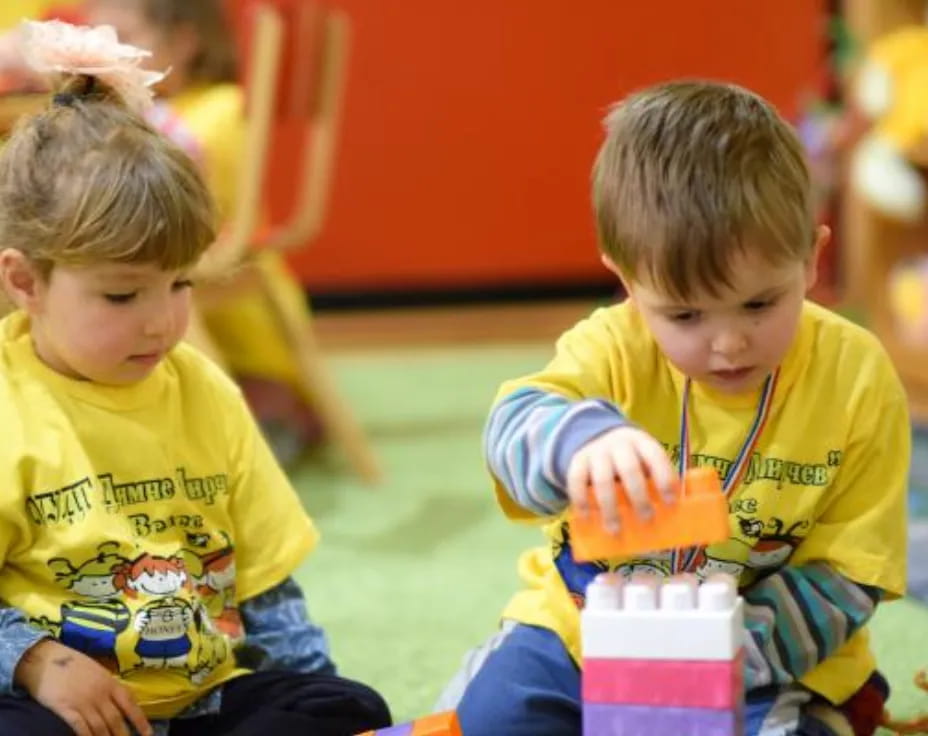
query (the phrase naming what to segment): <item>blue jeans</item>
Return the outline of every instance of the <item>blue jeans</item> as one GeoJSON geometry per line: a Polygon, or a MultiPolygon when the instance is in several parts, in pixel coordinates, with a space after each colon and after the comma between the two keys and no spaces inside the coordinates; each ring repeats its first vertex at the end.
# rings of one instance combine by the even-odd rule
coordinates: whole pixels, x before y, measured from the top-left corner
{"type": "MultiPolygon", "coordinates": [[[[580,673],[560,639],[552,631],[517,623],[501,640],[497,638],[494,648],[469,680],[456,707],[463,733],[469,736],[578,736],[582,731],[580,673]]],[[[789,734],[797,736],[835,736],[833,731],[817,721],[804,717],[801,707],[811,701],[811,693],[798,689],[750,693],[745,706],[745,736],[756,736],[789,734]]]]}

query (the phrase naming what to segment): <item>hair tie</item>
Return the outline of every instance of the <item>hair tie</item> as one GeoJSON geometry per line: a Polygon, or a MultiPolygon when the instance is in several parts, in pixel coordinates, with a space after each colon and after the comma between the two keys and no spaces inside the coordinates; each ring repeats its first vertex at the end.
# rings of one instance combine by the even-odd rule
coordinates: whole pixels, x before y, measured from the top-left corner
{"type": "Polygon", "coordinates": [[[110,26],[89,27],[72,25],[59,21],[24,21],[21,27],[21,44],[24,57],[30,68],[39,73],[53,75],[61,74],[86,76],[84,94],[91,94],[96,78],[118,94],[129,108],[140,114],[152,103],[152,86],[164,78],[164,73],[141,69],[141,61],[151,56],[150,52],[119,42],[115,30],[110,26]]]}

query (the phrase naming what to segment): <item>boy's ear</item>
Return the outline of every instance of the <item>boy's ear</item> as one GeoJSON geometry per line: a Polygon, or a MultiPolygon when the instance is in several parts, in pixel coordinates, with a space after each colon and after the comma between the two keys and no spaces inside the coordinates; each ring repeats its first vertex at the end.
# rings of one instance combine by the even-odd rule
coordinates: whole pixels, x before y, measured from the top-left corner
{"type": "Polygon", "coordinates": [[[818,274],[818,266],[822,252],[831,238],[831,231],[829,226],[821,225],[816,228],[815,243],[812,251],[806,263],[805,270],[805,284],[806,292],[810,291],[817,282],[818,274]]]}
{"type": "Polygon", "coordinates": [[[600,258],[601,262],[607,270],[614,274],[618,278],[621,283],[625,293],[629,299],[632,299],[632,293],[629,287],[630,286],[629,281],[625,275],[608,255],[601,253],[600,258]]]}
{"type": "Polygon", "coordinates": [[[9,298],[16,306],[32,314],[38,310],[44,288],[44,279],[35,265],[19,250],[12,248],[7,248],[0,251],[0,286],[9,298]]]}

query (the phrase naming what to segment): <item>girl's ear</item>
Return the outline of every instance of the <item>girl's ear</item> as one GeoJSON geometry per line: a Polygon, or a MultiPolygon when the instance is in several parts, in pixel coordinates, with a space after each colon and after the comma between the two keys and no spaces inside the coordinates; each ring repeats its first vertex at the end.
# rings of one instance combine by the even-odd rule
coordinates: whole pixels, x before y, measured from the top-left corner
{"type": "Polygon", "coordinates": [[[40,310],[46,285],[45,280],[34,263],[22,252],[13,248],[7,248],[0,251],[0,286],[15,305],[31,314],[35,314],[40,310]]]}

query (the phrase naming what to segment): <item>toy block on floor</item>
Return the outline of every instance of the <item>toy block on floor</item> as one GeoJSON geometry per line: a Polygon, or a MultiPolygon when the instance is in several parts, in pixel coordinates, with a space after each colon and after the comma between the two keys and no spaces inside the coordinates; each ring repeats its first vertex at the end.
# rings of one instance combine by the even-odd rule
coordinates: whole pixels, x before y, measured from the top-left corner
{"type": "Polygon", "coordinates": [[[735,659],[711,661],[640,659],[605,659],[583,658],[582,700],[588,703],[619,703],[646,706],[668,706],[700,708],[729,709],[739,707],[743,690],[743,657],[740,653],[735,659]]]}
{"type": "Polygon", "coordinates": [[[446,711],[421,718],[412,722],[386,728],[364,732],[357,736],[463,736],[455,711],[446,711]]]}
{"type": "Polygon", "coordinates": [[[645,706],[585,704],[583,706],[583,736],[743,736],[743,718],[741,713],[725,710],[682,708],[665,708],[645,706]]]}
{"type": "Polygon", "coordinates": [[[730,534],[728,507],[716,470],[706,467],[689,470],[677,487],[675,504],[667,504],[659,496],[653,483],[649,482],[648,491],[655,512],[648,521],[640,519],[633,509],[621,485],[616,483],[617,508],[622,527],[618,534],[612,534],[603,528],[602,515],[591,488],[589,492],[589,513],[583,516],[571,510],[569,514],[572,551],[575,560],[582,562],[631,555],[651,551],[712,544],[727,539],[730,534]]]}
{"type": "Polygon", "coordinates": [[[665,582],[654,576],[634,577],[627,583],[615,574],[600,574],[586,589],[586,607],[581,614],[581,636],[583,657],[595,659],[637,659],[723,661],[735,659],[741,649],[743,632],[743,603],[736,592],[733,580],[727,575],[714,576],[700,585],[692,575],[675,576],[665,582]]]}
{"type": "Polygon", "coordinates": [[[585,607],[581,613],[583,736],[739,736],[743,728],[743,602],[730,575],[716,575],[701,584],[693,574],[678,575],[668,579],[646,575],[633,576],[629,582],[615,574],[601,574],[587,587],[585,607]]]}

